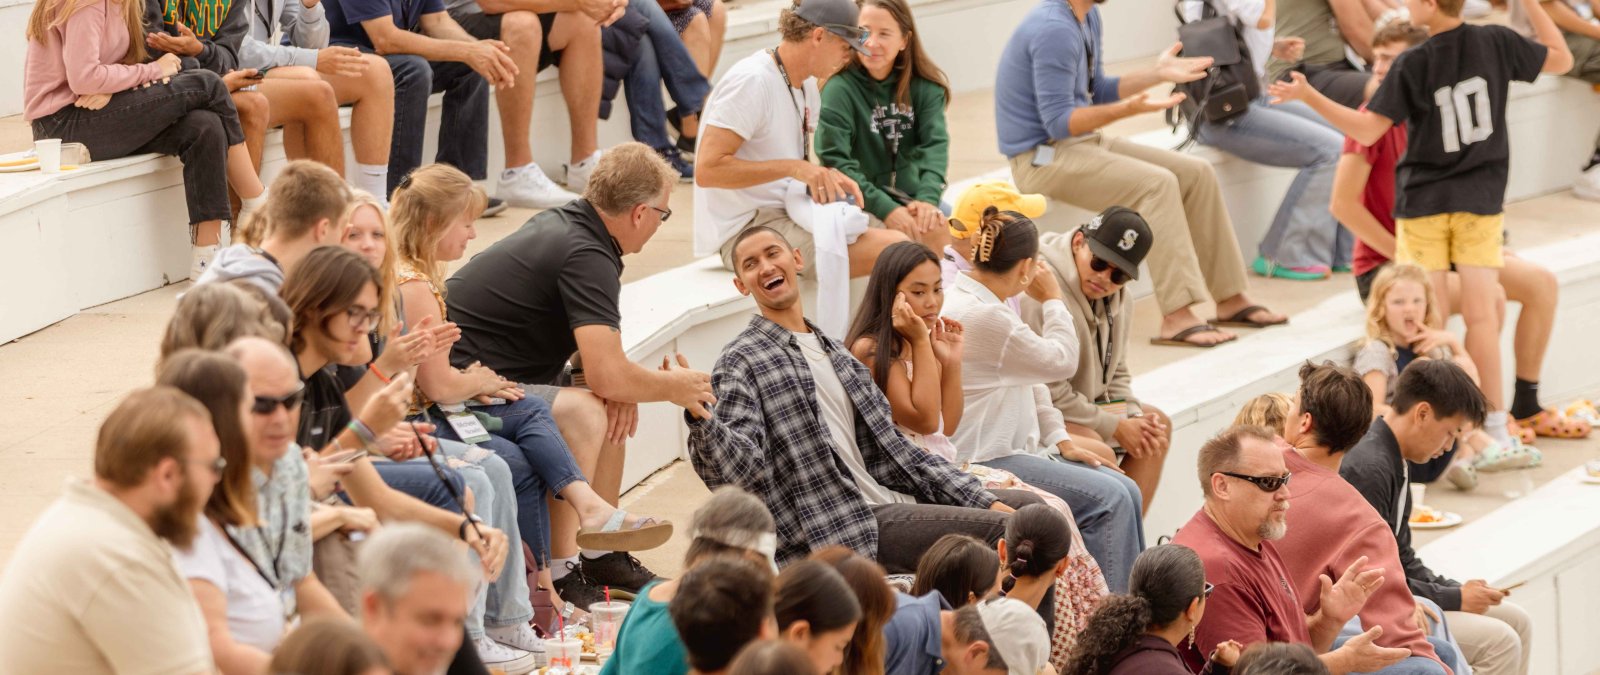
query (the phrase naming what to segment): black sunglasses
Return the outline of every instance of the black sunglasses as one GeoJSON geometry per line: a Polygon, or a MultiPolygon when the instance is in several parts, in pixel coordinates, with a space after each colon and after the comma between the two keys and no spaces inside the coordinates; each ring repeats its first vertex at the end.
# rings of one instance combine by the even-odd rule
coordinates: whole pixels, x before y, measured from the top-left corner
{"type": "Polygon", "coordinates": [[[266,415],[271,414],[280,406],[291,412],[298,408],[302,404],[305,394],[305,389],[303,383],[300,388],[295,391],[281,397],[255,396],[252,406],[252,412],[259,415],[266,415]]]}
{"type": "Polygon", "coordinates": [[[661,214],[660,222],[664,223],[669,220],[673,213],[672,209],[663,209],[652,206],[648,206],[661,214]]]}
{"type": "Polygon", "coordinates": [[[1127,273],[1108,262],[1096,256],[1091,256],[1090,266],[1093,271],[1098,272],[1104,272],[1109,268],[1111,271],[1110,279],[1112,283],[1119,285],[1125,284],[1131,280],[1127,273]]]}
{"type": "Polygon", "coordinates": [[[1202,594],[1202,598],[1207,599],[1214,593],[1215,587],[1211,582],[1206,582],[1204,586],[1202,594]]]}
{"type": "Polygon", "coordinates": [[[1262,477],[1230,472],[1217,472],[1223,475],[1250,482],[1263,491],[1270,493],[1275,492],[1288,484],[1292,474],[1286,473],[1280,476],[1272,476],[1262,477]]]}

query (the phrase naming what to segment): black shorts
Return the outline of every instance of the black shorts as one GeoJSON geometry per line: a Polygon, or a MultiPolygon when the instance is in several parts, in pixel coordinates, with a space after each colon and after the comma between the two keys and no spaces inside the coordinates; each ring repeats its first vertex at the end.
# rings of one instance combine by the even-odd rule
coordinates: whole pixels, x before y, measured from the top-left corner
{"type": "MultiPolygon", "coordinates": [[[[500,39],[502,15],[464,9],[451,9],[448,14],[465,30],[476,39],[500,39]]],[[[552,12],[538,15],[544,37],[541,41],[538,68],[541,72],[548,67],[559,65],[562,52],[550,50],[549,37],[557,14],[552,12]]]]}
{"type": "MultiPolygon", "coordinates": [[[[1368,271],[1355,277],[1355,283],[1363,305],[1367,303],[1374,279],[1386,268],[1393,263],[1386,262],[1368,271]]],[[[1450,271],[1455,271],[1455,265],[1452,263],[1450,267],[1450,271]]]]}

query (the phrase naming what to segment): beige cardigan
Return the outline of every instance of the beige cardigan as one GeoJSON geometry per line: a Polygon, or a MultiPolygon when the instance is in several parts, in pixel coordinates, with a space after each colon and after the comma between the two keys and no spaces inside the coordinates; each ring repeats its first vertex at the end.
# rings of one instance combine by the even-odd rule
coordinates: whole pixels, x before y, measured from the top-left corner
{"type": "MultiPolygon", "coordinates": [[[[1129,330],[1131,326],[1132,298],[1125,287],[1104,301],[1092,302],[1084,296],[1071,246],[1072,232],[1064,233],[1046,233],[1041,236],[1040,253],[1056,271],[1067,307],[1073,319],[1079,345],[1078,369],[1070,379],[1053,382],[1049,386],[1054,405],[1060,410],[1065,421],[1094,429],[1106,442],[1114,444],[1113,435],[1117,424],[1123,417],[1104,412],[1093,401],[1126,400],[1128,415],[1142,415],[1142,410],[1131,390],[1131,376],[1126,361],[1129,330]],[[1104,348],[1104,334],[1097,340],[1094,326],[1105,327],[1110,323],[1109,349],[1104,348]],[[1113,364],[1106,377],[1106,363],[1113,364]]],[[[1042,325],[1041,304],[1024,295],[1022,310],[1023,319],[1037,330],[1042,325]]]]}

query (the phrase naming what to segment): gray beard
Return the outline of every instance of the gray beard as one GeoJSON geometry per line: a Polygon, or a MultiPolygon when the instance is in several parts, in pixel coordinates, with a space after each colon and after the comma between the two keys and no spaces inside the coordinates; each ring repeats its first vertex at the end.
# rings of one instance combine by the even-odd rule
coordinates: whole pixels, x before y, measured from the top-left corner
{"type": "Polygon", "coordinates": [[[1261,524],[1258,528],[1258,535],[1262,540],[1273,541],[1280,540],[1286,536],[1287,526],[1286,522],[1275,522],[1270,520],[1261,524]]]}

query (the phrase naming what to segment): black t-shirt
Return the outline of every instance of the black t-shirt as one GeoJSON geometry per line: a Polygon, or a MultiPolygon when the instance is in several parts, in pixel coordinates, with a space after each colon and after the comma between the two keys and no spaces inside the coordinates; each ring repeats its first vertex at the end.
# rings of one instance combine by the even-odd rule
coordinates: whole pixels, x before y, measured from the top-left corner
{"type": "Polygon", "coordinates": [[[573,331],[581,326],[598,325],[620,328],[621,250],[592,206],[582,199],[536,214],[524,226],[474,257],[447,282],[448,318],[461,328],[461,337],[452,350],[452,362],[460,368],[477,360],[508,379],[531,384],[553,384],[577,347],[573,331]]]}
{"type": "Polygon", "coordinates": [[[1432,37],[1398,57],[1367,108],[1396,122],[1408,124],[1408,148],[1397,169],[1396,217],[1412,218],[1457,212],[1491,215],[1502,213],[1509,163],[1509,141],[1505,114],[1510,81],[1532,82],[1541,72],[1547,49],[1504,27],[1465,24],[1432,37]]]}
{"type": "Polygon", "coordinates": [[[351,414],[344,394],[345,388],[329,367],[313,373],[304,380],[305,397],[301,407],[299,427],[296,440],[301,447],[319,451],[329,445],[332,441],[351,422],[351,414]]]}

